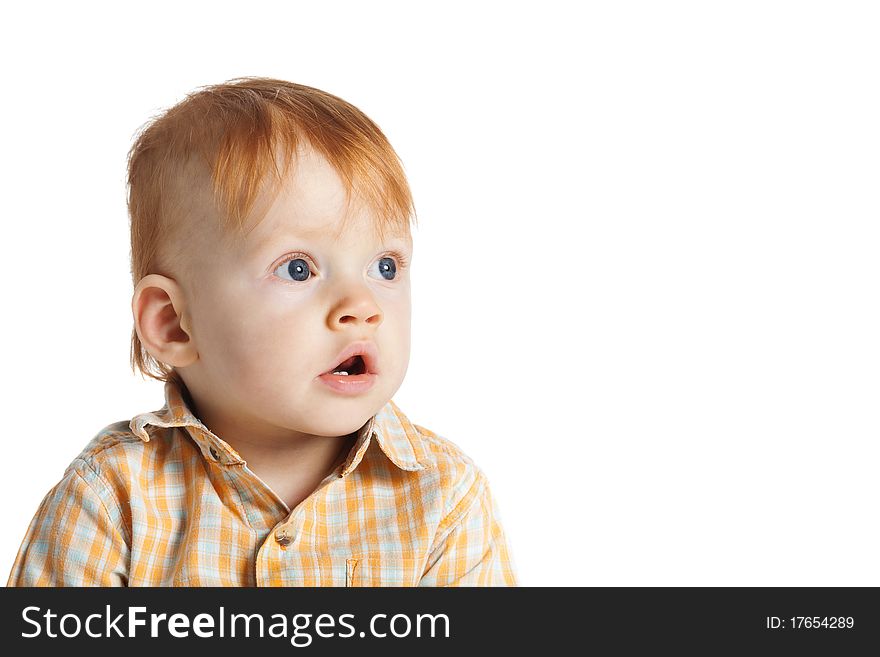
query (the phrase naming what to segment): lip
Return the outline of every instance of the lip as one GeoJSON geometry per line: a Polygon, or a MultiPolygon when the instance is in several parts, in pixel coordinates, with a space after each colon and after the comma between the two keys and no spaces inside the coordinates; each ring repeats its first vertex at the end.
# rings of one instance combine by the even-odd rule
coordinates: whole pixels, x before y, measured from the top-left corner
{"type": "Polygon", "coordinates": [[[317,377],[319,381],[334,391],[341,394],[348,395],[356,395],[367,391],[373,387],[376,383],[377,375],[373,374],[347,375],[349,376],[340,375],[324,374],[317,377]]]}
{"type": "Polygon", "coordinates": [[[366,341],[358,341],[350,344],[337,355],[325,372],[316,377],[319,381],[337,393],[348,395],[355,395],[365,392],[374,386],[378,377],[378,351],[374,343],[366,341]],[[357,375],[335,375],[331,373],[334,367],[354,356],[361,356],[365,367],[365,372],[357,375]]]}

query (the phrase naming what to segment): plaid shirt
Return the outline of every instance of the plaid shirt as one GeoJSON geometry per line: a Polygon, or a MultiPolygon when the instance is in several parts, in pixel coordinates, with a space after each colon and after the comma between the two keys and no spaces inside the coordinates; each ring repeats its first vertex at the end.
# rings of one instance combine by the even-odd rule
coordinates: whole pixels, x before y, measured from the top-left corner
{"type": "Polygon", "coordinates": [[[179,381],[165,383],[165,407],[104,427],[69,466],[60,482],[46,495],[29,526],[12,569],[7,586],[516,586],[515,572],[496,505],[483,472],[454,443],[410,422],[391,400],[361,428],[352,450],[310,495],[292,510],[248,468],[233,447],[209,431],[189,410],[179,381]]]}

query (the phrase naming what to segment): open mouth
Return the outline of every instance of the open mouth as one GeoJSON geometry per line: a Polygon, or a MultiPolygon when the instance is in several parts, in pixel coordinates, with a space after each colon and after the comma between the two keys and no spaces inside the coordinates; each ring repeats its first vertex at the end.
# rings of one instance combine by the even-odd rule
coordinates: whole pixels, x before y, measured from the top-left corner
{"type": "Polygon", "coordinates": [[[352,342],[346,348],[339,352],[335,358],[341,361],[315,379],[336,393],[343,395],[358,395],[366,392],[376,386],[379,376],[379,357],[376,345],[369,341],[352,342]]]}
{"type": "Polygon", "coordinates": [[[330,374],[348,376],[363,374],[366,372],[366,367],[363,359],[359,354],[344,361],[327,373],[330,374]]]}

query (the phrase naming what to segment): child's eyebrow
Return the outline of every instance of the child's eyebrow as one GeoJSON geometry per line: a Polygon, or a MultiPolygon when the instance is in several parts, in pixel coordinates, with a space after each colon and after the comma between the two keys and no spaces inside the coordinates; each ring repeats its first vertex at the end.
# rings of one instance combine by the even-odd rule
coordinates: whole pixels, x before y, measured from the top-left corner
{"type": "MultiPolygon", "coordinates": [[[[253,244],[252,249],[254,253],[259,253],[272,244],[280,244],[287,240],[294,241],[298,239],[312,240],[323,237],[331,237],[326,228],[307,229],[300,227],[285,227],[267,235],[253,244]]],[[[408,239],[402,236],[394,235],[386,237],[385,244],[398,244],[408,249],[410,243],[408,239]]]]}
{"type": "Polygon", "coordinates": [[[260,252],[271,244],[284,242],[284,240],[309,239],[313,239],[326,234],[326,229],[321,228],[315,229],[308,229],[289,227],[275,231],[253,243],[252,249],[256,252],[260,252]]]}

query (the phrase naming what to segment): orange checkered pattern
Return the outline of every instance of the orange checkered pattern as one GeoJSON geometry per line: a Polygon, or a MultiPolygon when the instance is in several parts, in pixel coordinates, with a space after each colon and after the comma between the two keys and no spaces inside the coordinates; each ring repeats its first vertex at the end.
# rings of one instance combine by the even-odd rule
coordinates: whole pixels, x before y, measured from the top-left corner
{"type": "Polygon", "coordinates": [[[231,446],[210,431],[190,412],[183,383],[174,379],[165,384],[165,407],[104,427],[69,466],[60,482],[45,496],[27,531],[8,580],[8,586],[516,586],[515,571],[497,507],[484,473],[454,443],[410,422],[392,400],[360,429],[354,446],[310,496],[292,510],[260,480],[231,446]]]}

